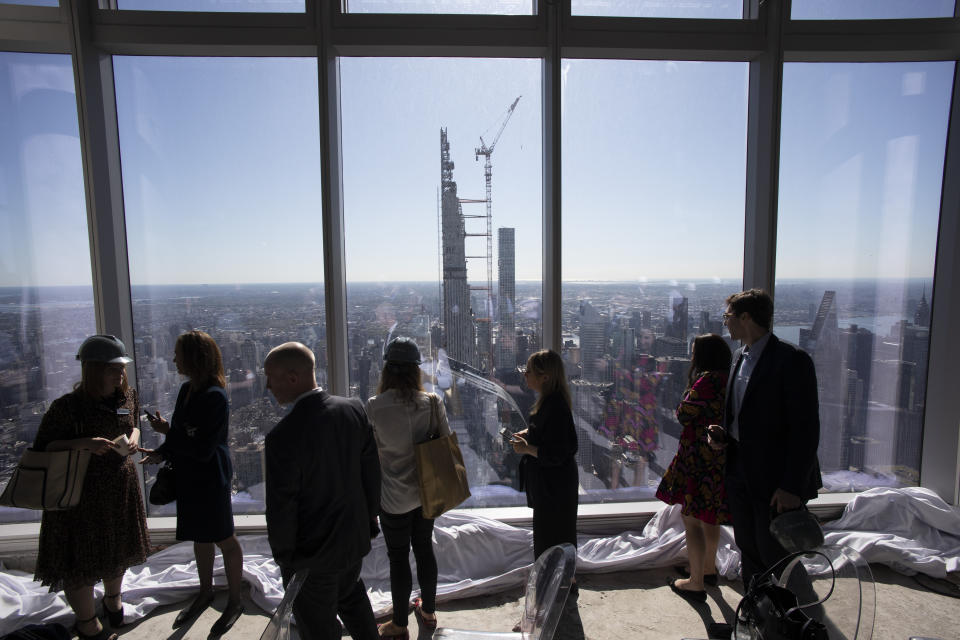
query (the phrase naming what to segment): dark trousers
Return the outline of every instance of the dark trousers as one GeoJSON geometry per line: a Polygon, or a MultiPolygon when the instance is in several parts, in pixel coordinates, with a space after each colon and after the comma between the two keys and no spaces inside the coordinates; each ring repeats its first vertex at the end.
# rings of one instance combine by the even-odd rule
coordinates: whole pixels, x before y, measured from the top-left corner
{"type": "MultiPolygon", "coordinates": [[[[307,640],[339,640],[342,633],[341,625],[337,620],[338,613],[353,640],[378,640],[379,636],[371,605],[363,582],[360,578],[361,562],[357,562],[353,567],[338,573],[324,573],[311,569],[293,605],[293,611],[300,638],[307,640]]],[[[284,585],[288,583],[295,572],[291,569],[282,569],[284,585]]]]}
{"type": "Polygon", "coordinates": [[[380,515],[380,522],[386,545],[390,569],[390,579],[393,610],[392,621],[399,626],[406,627],[408,623],[409,601],[412,588],[412,575],[409,562],[409,553],[412,546],[416,564],[418,582],[420,587],[423,611],[427,613],[435,612],[438,569],[432,545],[432,539],[434,520],[422,517],[422,508],[418,508],[403,514],[390,514],[383,511],[380,515]]]}
{"type": "Polygon", "coordinates": [[[566,513],[550,507],[533,508],[533,526],[534,560],[550,547],[564,543],[569,543],[576,547],[577,543],[576,525],[577,521],[576,504],[571,512],[568,508],[566,513]]]}
{"type": "Polygon", "coordinates": [[[750,493],[743,478],[735,472],[726,474],[725,483],[728,505],[732,516],[735,541],[741,553],[741,573],[745,589],[749,589],[752,578],[768,569],[788,553],[769,532],[770,518],[769,496],[755,496],[750,493]]]}
{"type": "MultiPolygon", "coordinates": [[[[549,507],[533,508],[534,561],[550,547],[566,542],[577,546],[576,529],[576,504],[572,513],[563,513],[549,507]]],[[[579,613],[578,605],[579,587],[574,581],[560,616],[554,636],[554,640],[581,640],[585,638],[582,622],[579,613]]],[[[543,580],[549,581],[550,576],[543,576],[543,580]]]]}

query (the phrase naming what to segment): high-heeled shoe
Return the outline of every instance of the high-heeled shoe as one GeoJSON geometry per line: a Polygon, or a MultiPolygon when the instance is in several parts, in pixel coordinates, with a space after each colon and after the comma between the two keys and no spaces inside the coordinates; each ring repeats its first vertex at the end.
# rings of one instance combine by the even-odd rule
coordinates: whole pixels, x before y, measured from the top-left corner
{"type": "Polygon", "coordinates": [[[119,636],[115,633],[111,633],[101,626],[100,630],[96,633],[91,635],[84,633],[80,630],[79,625],[88,623],[98,619],[95,614],[93,617],[83,620],[76,619],[73,629],[79,640],[118,640],[119,636]]]}
{"type": "Polygon", "coordinates": [[[202,593],[198,594],[187,609],[182,610],[177,616],[173,624],[173,628],[177,628],[185,624],[202,613],[214,600],[214,595],[212,591],[205,595],[202,593]]]}
{"type": "Polygon", "coordinates": [[[106,602],[107,598],[117,598],[121,596],[121,592],[116,594],[105,594],[101,600],[102,607],[105,614],[112,629],[120,628],[124,623],[124,619],[123,606],[121,602],[119,611],[115,611],[109,608],[106,602]]]}
{"type": "Polygon", "coordinates": [[[234,624],[244,612],[244,605],[240,602],[228,602],[223,612],[216,622],[212,626],[210,632],[210,636],[219,636],[225,634],[234,624]]]}

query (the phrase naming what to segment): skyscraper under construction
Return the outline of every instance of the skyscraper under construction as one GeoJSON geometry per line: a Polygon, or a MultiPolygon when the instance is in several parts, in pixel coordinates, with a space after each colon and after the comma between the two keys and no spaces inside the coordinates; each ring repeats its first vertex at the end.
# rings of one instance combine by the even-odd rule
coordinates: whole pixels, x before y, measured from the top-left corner
{"type": "Polygon", "coordinates": [[[446,128],[441,128],[440,137],[441,163],[441,223],[444,342],[449,358],[471,366],[476,366],[476,330],[471,305],[465,250],[465,222],[457,191],[457,184],[453,178],[454,163],[450,157],[450,150],[446,128]]]}

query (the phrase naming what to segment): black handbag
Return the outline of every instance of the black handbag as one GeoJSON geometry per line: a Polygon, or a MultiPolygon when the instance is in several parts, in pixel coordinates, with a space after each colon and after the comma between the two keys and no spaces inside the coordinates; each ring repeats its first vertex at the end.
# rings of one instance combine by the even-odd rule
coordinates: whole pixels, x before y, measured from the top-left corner
{"type": "Polygon", "coordinates": [[[788,589],[780,585],[776,578],[776,570],[786,562],[807,553],[818,555],[826,559],[831,568],[834,582],[837,578],[832,563],[826,555],[817,551],[807,552],[800,551],[788,555],[762,574],[756,576],[752,579],[746,594],[738,606],[736,611],[734,637],[739,629],[744,627],[758,635],[750,637],[759,637],[768,640],[828,640],[829,636],[825,624],[805,613],[804,608],[822,604],[833,592],[833,585],[828,594],[819,601],[801,605],[796,595],[788,589]]]}
{"type": "Polygon", "coordinates": [[[176,490],[175,473],[173,465],[168,460],[158,469],[155,481],[149,493],[149,502],[154,505],[166,505],[176,500],[176,490]]]}

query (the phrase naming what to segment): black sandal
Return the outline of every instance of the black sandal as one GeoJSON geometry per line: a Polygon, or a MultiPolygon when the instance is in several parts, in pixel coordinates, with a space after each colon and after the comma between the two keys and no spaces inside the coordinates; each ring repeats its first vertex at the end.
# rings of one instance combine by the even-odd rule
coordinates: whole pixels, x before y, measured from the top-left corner
{"type": "Polygon", "coordinates": [[[124,623],[124,615],[122,601],[118,611],[111,610],[107,605],[106,598],[117,598],[121,597],[122,593],[118,593],[114,594],[104,594],[101,600],[102,607],[105,614],[112,629],[116,629],[122,627],[124,623]]]}
{"type": "Polygon", "coordinates": [[[96,614],[93,617],[83,620],[76,619],[73,629],[79,640],[118,640],[119,636],[115,633],[109,633],[102,625],[100,631],[92,635],[85,634],[80,630],[78,625],[88,623],[97,619],[96,614]]]}

